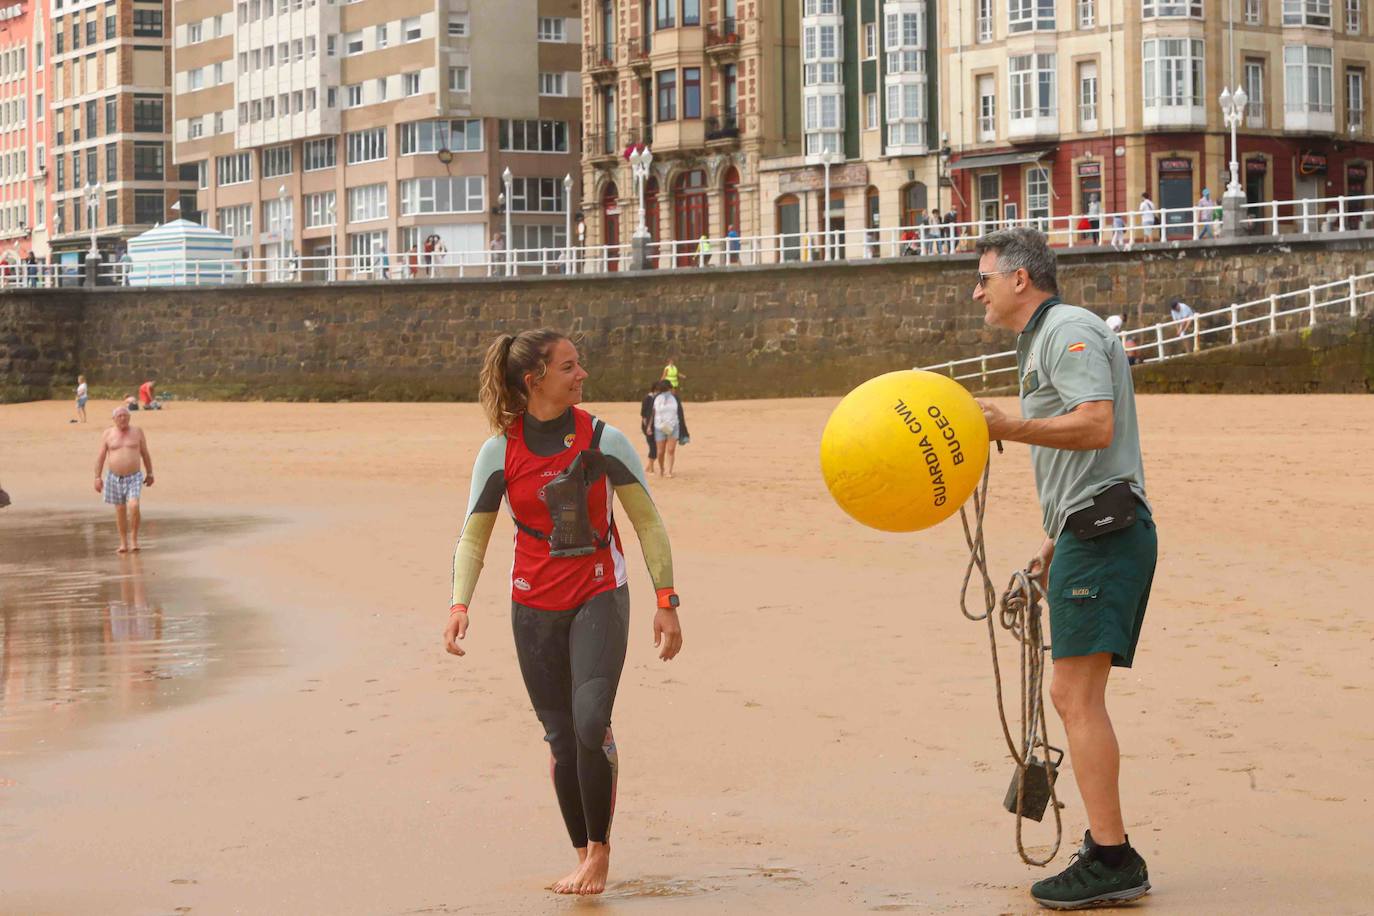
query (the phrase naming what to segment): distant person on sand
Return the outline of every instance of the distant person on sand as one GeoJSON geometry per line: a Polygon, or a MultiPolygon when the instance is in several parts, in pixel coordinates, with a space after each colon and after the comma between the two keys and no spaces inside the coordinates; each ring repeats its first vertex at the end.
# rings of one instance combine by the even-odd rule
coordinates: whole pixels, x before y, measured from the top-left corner
{"type": "Polygon", "coordinates": [[[660,474],[671,479],[674,472],[676,449],[682,434],[681,420],[681,406],[674,389],[664,380],[660,385],[660,392],[655,398],[653,404],[653,425],[660,474]]]}
{"type": "Polygon", "coordinates": [[[153,468],[146,437],[142,430],[131,425],[131,417],[127,408],[119,407],[113,411],[111,427],[103,432],[95,468],[94,491],[104,494],[104,503],[116,506],[116,517],[120,540],[119,554],[139,550],[138,536],[141,519],[140,506],[142,487],[154,485],[153,468]]]}
{"type": "Polygon", "coordinates": [[[678,405],[678,444],[687,445],[689,440],[684,410],[682,405],[683,401],[681,383],[685,378],[685,374],[681,373],[675,362],[675,357],[670,357],[660,378],[668,387],[662,390],[671,390],[674,395],[678,405]]]}
{"type": "Polygon", "coordinates": [[[645,469],[646,473],[652,473],[657,456],[656,440],[654,436],[653,421],[654,412],[653,408],[654,400],[658,393],[663,382],[655,381],[648,387],[648,392],[642,400],[641,407],[641,430],[647,441],[648,454],[645,469]]]}
{"type": "Polygon", "coordinates": [[[76,410],[79,421],[83,423],[87,422],[86,407],[88,399],[88,387],[84,375],[78,375],[78,384],[76,390],[76,410]]]}
{"type": "Polygon", "coordinates": [[[161,404],[156,398],[155,390],[156,382],[153,380],[147,380],[139,387],[138,398],[140,408],[144,410],[157,410],[161,409],[161,404]]]}
{"type": "Polygon", "coordinates": [[[468,608],[502,501],[507,503],[516,525],[515,558],[511,576],[511,612],[516,652],[532,705],[545,730],[552,757],[551,775],[558,803],[580,864],[550,887],[555,893],[589,895],[605,890],[610,858],[609,836],[615,801],[618,758],[610,717],[627,651],[630,602],[625,558],[612,512],[612,492],[635,528],[659,602],[652,629],[661,660],[672,660],[682,646],[669,542],[631,443],[621,432],[579,408],[585,377],[576,347],[565,335],[548,328],[499,337],[488,349],[481,372],[481,402],[494,434],[480,449],[472,475],[468,511],[454,555],[452,604],[444,636],[445,651],[458,657],[469,625],[468,608]]]}

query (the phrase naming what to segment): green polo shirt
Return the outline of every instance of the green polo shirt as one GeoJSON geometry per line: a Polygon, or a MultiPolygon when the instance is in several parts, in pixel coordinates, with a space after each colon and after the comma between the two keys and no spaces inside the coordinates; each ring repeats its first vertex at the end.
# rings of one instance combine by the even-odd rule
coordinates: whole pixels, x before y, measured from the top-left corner
{"type": "Polygon", "coordinates": [[[1113,401],[1114,431],[1111,445],[1101,450],[1069,450],[1031,445],[1032,462],[1046,534],[1057,539],[1069,514],[1089,506],[1095,496],[1122,480],[1145,502],[1144,476],[1132,379],[1123,345],[1098,316],[1083,308],[1065,304],[1053,296],[1040,305],[1017,338],[1017,359],[1022,417],[1039,420],[1064,415],[1087,401],[1113,401]]]}

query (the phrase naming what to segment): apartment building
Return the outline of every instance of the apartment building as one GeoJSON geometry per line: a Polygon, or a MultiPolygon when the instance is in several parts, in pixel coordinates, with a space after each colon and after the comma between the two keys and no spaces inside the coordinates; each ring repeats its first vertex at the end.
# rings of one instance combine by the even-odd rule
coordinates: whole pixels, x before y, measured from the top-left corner
{"type": "Polygon", "coordinates": [[[46,8],[20,2],[0,7],[0,264],[14,264],[32,252],[45,258],[48,253],[44,163],[46,116],[45,103],[46,77],[44,46],[46,8]]]}
{"type": "Polygon", "coordinates": [[[195,176],[205,222],[234,237],[236,252],[244,258],[352,255],[357,269],[384,252],[393,256],[434,248],[437,240],[453,259],[494,246],[525,249],[565,246],[568,208],[578,206],[578,182],[565,194],[564,176],[578,176],[581,29],[576,0],[177,0],[175,38],[175,160],[195,176]],[[512,178],[507,201],[502,175],[509,168],[512,178]],[[512,239],[504,239],[508,206],[512,239]]]}
{"type": "MultiPolygon", "coordinates": [[[[765,156],[800,153],[800,110],[797,19],[794,5],[778,0],[582,0],[585,45],[582,117],[587,136],[582,162],[587,245],[628,245],[639,223],[638,192],[628,158],[633,150],[649,148],[654,159],[644,187],[644,222],[653,242],[722,237],[733,228],[746,235],[759,233],[760,162],[765,156]]],[[[695,257],[690,245],[680,245],[676,255],[686,263],[695,257]]],[[[668,246],[650,245],[651,263],[657,264],[668,246]]]]}
{"type": "MultiPolygon", "coordinates": [[[[1104,212],[1135,209],[1143,192],[1162,208],[1188,208],[1206,187],[1219,202],[1229,182],[1230,142],[1218,97],[1224,88],[1244,87],[1248,100],[1238,139],[1240,183],[1249,202],[1369,193],[1374,141],[1367,113],[1374,38],[1368,0],[969,0],[951,4],[940,35],[953,184],[961,217],[994,223],[1086,212],[1095,199],[1104,212]]],[[[1171,237],[1186,237],[1186,213],[1171,214],[1171,237]]]]}
{"type": "Polygon", "coordinates": [[[169,8],[160,0],[53,0],[50,10],[51,30],[47,53],[50,213],[50,246],[55,260],[75,262],[91,247],[92,235],[106,259],[113,257],[128,239],[175,215],[174,206],[184,188],[169,160],[170,75],[167,30],[169,8]]]}
{"type": "Polygon", "coordinates": [[[803,148],[797,155],[775,158],[762,164],[764,195],[762,222],[765,234],[780,235],[785,258],[859,256],[871,230],[908,225],[942,210],[945,203],[937,180],[940,143],[939,71],[936,66],[937,22],[946,4],[917,0],[802,0],[800,7],[800,54],[790,86],[803,105],[803,148]]]}

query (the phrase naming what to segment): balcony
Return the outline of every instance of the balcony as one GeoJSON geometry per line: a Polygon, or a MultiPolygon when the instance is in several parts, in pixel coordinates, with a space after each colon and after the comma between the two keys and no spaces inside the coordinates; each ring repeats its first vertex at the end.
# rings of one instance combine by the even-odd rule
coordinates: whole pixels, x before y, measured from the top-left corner
{"type": "Polygon", "coordinates": [[[1159,129],[1205,129],[1207,124],[1207,112],[1200,99],[1182,99],[1146,98],[1144,102],[1143,115],[1143,127],[1148,130],[1159,129]]]}
{"type": "Polygon", "coordinates": [[[594,79],[600,82],[612,82],[616,76],[615,49],[615,44],[591,45],[585,49],[585,71],[594,79]]]}
{"type": "Polygon", "coordinates": [[[590,162],[594,163],[612,161],[618,158],[622,150],[621,138],[617,132],[605,132],[586,134],[584,142],[584,157],[590,162]]]}
{"type": "Polygon", "coordinates": [[[638,74],[642,76],[648,75],[651,69],[650,58],[650,42],[646,39],[632,39],[628,46],[629,66],[638,74]]]}
{"type": "Polygon", "coordinates": [[[732,59],[737,58],[740,38],[738,31],[737,20],[733,17],[725,17],[711,21],[708,25],[705,38],[705,50],[708,55],[718,59],[732,59]]]}
{"type": "Polygon", "coordinates": [[[1334,134],[1336,129],[1334,113],[1330,104],[1309,106],[1294,104],[1285,107],[1283,129],[1287,132],[1307,134],[1334,134]]]}
{"type": "Polygon", "coordinates": [[[705,134],[705,139],[709,147],[737,146],[740,134],[737,112],[731,112],[718,116],[711,116],[706,119],[705,134]]]}

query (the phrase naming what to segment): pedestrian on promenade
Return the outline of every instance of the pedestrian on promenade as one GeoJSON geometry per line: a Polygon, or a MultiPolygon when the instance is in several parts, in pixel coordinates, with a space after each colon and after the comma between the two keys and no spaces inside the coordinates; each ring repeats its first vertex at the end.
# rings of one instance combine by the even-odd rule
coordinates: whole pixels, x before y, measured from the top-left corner
{"type": "Polygon", "coordinates": [[[1195,219],[1198,227],[1196,238],[1201,239],[1209,239],[1214,237],[1212,225],[1216,206],[1211,197],[1209,188],[1204,188],[1201,197],[1197,202],[1195,208],[1195,219]]]}
{"type": "Polygon", "coordinates": [[[1142,192],[1138,211],[1142,234],[1142,241],[1146,243],[1154,241],[1154,229],[1157,217],[1156,207],[1149,194],[1148,190],[1142,192]]]}

